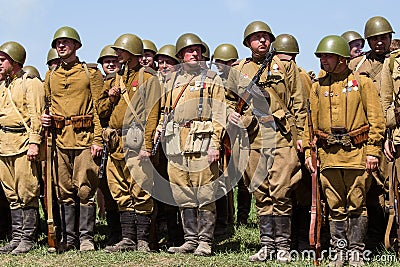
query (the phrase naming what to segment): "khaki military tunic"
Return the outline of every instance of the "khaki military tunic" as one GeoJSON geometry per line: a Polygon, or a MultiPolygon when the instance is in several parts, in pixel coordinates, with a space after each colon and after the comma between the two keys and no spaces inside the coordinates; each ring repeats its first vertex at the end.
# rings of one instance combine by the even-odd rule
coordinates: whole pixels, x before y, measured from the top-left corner
{"type": "MultiPolygon", "coordinates": [[[[168,171],[173,197],[180,208],[196,208],[215,211],[215,198],[218,185],[217,179],[219,174],[217,162],[209,163],[207,152],[210,147],[218,151],[221,146],[221,138],[224,131],[226,118],[225,91],[221,79],[214,71],[197,68],[189,71],[183,70],[174,73],[166,85],[167,96],[165,106],[168,111],[177,103],[170,120],[171,130],[167,125],[166,137],[173,145],[166,145],[165,152],[168,159],[168,171]],[[200,115],[200,102],[202,101],[202,110],[200,115]],[[202,90],[204,93],[201,101],[200,95],[202,90]],[[179,94],[184,89],[183,94],[178,98],[179,94]]],[[[160,126],[165,118],[162,114],[160,121],[160,126]]]]}
{"type": "Polygon", "coordinates": [[[12,209],[31,207],[38,208],[38,203],[39,191],[37,163],[27,160],[27,153],[30,144],[35,144],[39,145],[41,142],[41,130],[42,130],[40,118],[44,108],[44,91],[42,83],[39,79],[35,78],[23,77],[23,72],[21,71],[7,83],[3,82],[0,86],[0,123],[1,127],[16,128],[23,129],[24,125],[19,116],[12,103],[13,102],[26,123],[29,125],[29,132],[24,131],[19,133],[0,129],[0,178],[5,194],[12,209]],[[8,96],[10,90],[12,99],[8,96]]]}
{"type": "MultiPolygon", "coordinates": [[[[121,130],[128,127],[135,120],[122,94],[117,102],[113,104],[109,101],[108,93],[109,89],[116,84],[121,86],[121,81],[126,87],[126,92],[137,115],[140,120],[139,124],[143,126],[144,130],[144,141],[141,149],[150,152],[153,146],[153,139],[158,121],[161,89],[158,79],[153,71],[147,68],[145,69],[138,65],[137,67],[121,75],[116,75],[115,79],[106,82],[98,106],[100,117],[106,116],[110,116],[109,125],[111,129],[121,130]],[[139,84],[140,77],[142,74],[143,84],[139,84]]],[[[134,210],[139,213],[150,214],[153,209],[153,201],[150,194],[152,189],[153,179],[153,168],[150,162],[143,162],[138,159],[138,151],[128,151],[124,146],[125,141],[123,136],[119,136],[119,147],[114,151],[110,151],[107,168],[107,177],[110,190],[113,197],[117,202],[119,211],[134,210]]]]}
{"type": "Polygon", "coordinates": [[[47,71],[44,85],[46,93],[50,100],[50,113],[68,119],[72,116],[89,115],[93,115],[93,123],[91,127],[78,129],[74,129],[72,124],[66,125],[61,129],[56,129],[55,144],[56,142],[56,175],[55,183],[59,190],[57,190],[59,201],[65,204],[75,204],[75,194],[79,197],[82,205],[94,205],[94,195],[97,189],[98,183],[98,166],[93,159],[91,155],[90,149],[92,145],[103,146],[101,134],[102,130],[98,114],[96,108],[96,104],[103,85],[103,78],[101,72],[96,67],[91,64],[86,65],[77,59],[77,60],[68,64],[62,63],[54,69],[47,71]]]}
{"type": "MultiPolygon", "coordinates": [[[[313,85],[310,97],[310,103],[314,130],[318,130],[331,134],[331,127],[345,127],[349,133],[369,124],[368,140],[361,145],[355,146],[353,142],[349,147],[341,144],[335,144],[318,148],[321,174],[321,184],[329,206],[331,220],[346,220],[349,214],[367,216],[365,198],[370,176],[365,172],[366,160],[367,155],[374,156],[380,158],[380,151],[385,128],[383,115],[377,92],[372,80],[362,75],[353,75],[350,69],[338,74],[328,73],[313,85]]],[[[304,143],[306,158],[310,157],[308,125],[306,124],[304,143]]]]}

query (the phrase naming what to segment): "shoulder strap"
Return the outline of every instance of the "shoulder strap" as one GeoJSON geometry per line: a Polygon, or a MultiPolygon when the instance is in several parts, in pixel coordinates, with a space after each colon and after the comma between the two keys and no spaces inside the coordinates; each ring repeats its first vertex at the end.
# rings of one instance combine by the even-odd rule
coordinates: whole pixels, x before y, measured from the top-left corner
{"type": "Polygon", "coordinates": [[[390,56],[389,63],[390,73],[393,74],[394,64],[395,58],[397,54],[393,53],[391,53],[390,56]]]}
{"type": "Polygon", "coordinates": [[[84,62],[82,62],[82,64],[84,68],[86,75],[90,82],[90,74],[86,63],[84,62]]]}
{"type": "Polygon", "coordinates": [[[199,99],[198,112],[198,117],[201,121],[201,117],[203,109],[203,97],[205,86],[205,81],[207,74],[208,71],[207,70],[203,70],[201,74],[202,74],[201,78],[200,93],[199,99]]]}
{"type": "Polygon", "coordinates": [[[127,93],[127,89],[123,81],[123,77],[119,75],[117,75],[116,78],[116,86],[121,88],[121,93],[131,112],[134,117],[134,119],[137,123],[141,123],[141,122],[137,114],[132,105],[128,95],[127,93]]]}
{"type": "Polygon", "coordinates": [[[364,56],[362,58],[356,66],[354,70],[354,72],[358,71],[358,70],[364,62],[366,59],[367,58],[366,55],[362,55],[364,56]]]}
{"type": "MultiPolygon", "coordinates": [[[[20,112],[16,106],[13,100],[12,101],[12,96],[11,91],[9,87],[6,87],[8,92],[8,95],[10,99],[10,101],[14,109],[18,115],[20,119],[24,125],[25,128],[28,133],[30,132],[30,128],[29,127],[23,118],[22,114],[20,112]]],[[[25,73],[22,77],[22,85],[24,93],[24,94],[26,93],[25,82],[27,77],[27,73],[25,73]]]]}

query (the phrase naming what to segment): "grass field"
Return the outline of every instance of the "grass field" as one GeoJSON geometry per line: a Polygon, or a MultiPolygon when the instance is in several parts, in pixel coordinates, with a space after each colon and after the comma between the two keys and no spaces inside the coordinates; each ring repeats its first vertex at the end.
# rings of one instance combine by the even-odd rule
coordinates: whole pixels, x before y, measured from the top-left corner
{"type": "MultiPolygon", "coordinates": [[[[256,221],[255,209],[253,204],[248,226],[243,226],[235,227],[235,233],[231,238],[221,241],[216,240],[214,248],[215,255],[208,257],[196,257],[192,255],[171,255],[164,251],[157,253],[125,252],[109,254],[103,252],[100,248],[96,251],[82,253],[78,251],[71,251],[61,254],[51,254],[47,252],[46,237],[43,235],[40,236],[38,245],[32,251],[25,255],[12,256],[8,254],[4,255],[0,255],[0,267],[13,266],[81,266],[85,267],[96,266],[179,266],[228,266],[282,266],[274,261],[270,261],[262,263],[249,263],[248,256],[258,251],[259,247],[259,233],[256,221]]],[[[383,252],[370,261],[367,266],[400,266],[400,263],[394,260],[394,255],[387,252],[383,252]]],[[[96,233],[95,238],[96,242],[99,247],[104,247],[106,242],[105,229],[104,221],[100,221],[96,226],[96,233]]],[[[299,260],[290,263],[286,266],[313,266],[312,260],[299,260]]],[[[327,266],[328,260],[324,260],[320,266],[327,266]]]]}

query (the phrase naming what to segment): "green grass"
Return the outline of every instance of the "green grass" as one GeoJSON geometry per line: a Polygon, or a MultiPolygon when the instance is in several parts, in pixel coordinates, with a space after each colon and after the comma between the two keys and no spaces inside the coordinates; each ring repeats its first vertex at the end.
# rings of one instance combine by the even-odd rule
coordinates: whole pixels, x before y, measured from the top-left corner
{"type": "MultiPolygon", "coordinates": [[[[70,251],[62,254],[51,254],[47,252],[46,237],[41,235],[37,246],[27,254],[15,256],[10,254],[0,255],[0,267],[17,266],[81,266],[85,267],[96,266],[115,266],[119,267],[126,266],[191,266],[219,266],[223,267],[250,266],[282,266],[274,261],[259,263],[249,263],[248,256],[258,251],[259,247],[259,234],[256,217],[254,203],[252,203],[252,210],[249,220],[249,226],[241,226],[235,227],[235,233],[231,238],[220,241],[216,241],[213,249],[215,254],[210,257],[198,257],[191,255],[175,255],[169,254],[164,251],[157,253],[123,252],[110,254],[104,253],[101,249],[91,252],[70,251]]],[[[105,247],[106,237],[105,222],[100,220],[96,226],[95,242],[101,247],[105,247]]],[[[383,262],[376,258],[366,266],[400,266],[398,262],[383,262]]],[[[313,266],[312,261],[295,261],[286,266],[313,266]]],[[[379,257],[393,257],[393,254],[383,250],[379,257]]],[[[320,264],[320,266],[327,266],[327,259],[320,264]]]]}

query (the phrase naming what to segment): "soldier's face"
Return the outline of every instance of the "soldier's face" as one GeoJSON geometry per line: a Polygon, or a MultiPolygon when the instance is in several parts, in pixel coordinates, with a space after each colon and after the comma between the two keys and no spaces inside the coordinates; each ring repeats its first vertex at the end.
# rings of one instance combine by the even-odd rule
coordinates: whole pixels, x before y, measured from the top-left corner
{"type": "Polygon", "coordinates": [[[229,68],[229,66],[231,66],[233,62],[233,60],[227,61],[225,61],[217,59],[215,60],[216,66],[219,72],[223,72],[228,70],[229,68]]]}
{"type": "Polygon", "coordinates": [[[350,55],[352,58],[355,57],[359,56],[362,52],[363,46],[363,41],[361,40],[355,40],[349,43],[350,49],[350,55]]]}
{"type": "Polygon", "coordinates": [[[158,69],[163,76],[165,76],[174,71],[175,69],[174,65],[176,64],[175,60],[167,56],[161,55],[159,55],[158,58],[158,69]]]}
{"type": "Polygon", "coordinates": [[[388,33],[380,35],[374,36],[373,36],[367,39],[368,41],[368,43],[372,51],[373,51],[378,55],[382,55],[387,53],[391,50],[389,50],[391,41],[391,34],[388,33]]]}
{"type": "Polygon", "coordinates": [[[118,57],[109,56],[107,56],[103,58],[102,62],[102,66],[103,70],[106,75],[117,71],[120,69],[121,65],[118,61],[117,58],[118,57]]]}
{"type": "Polygon", "coordinates": [[[320,53],[320,61],[322,69],[329,73],[336,72],[337,68],[339,64],[339,56],[335,54],[322,53],[321,55],[320,53]]]}
{"type": "Polygon", "coordinates": [[[258,32],[251,34],[248,38],[248,43],[252,51],[253,51],[259,54],[265,54],[269,51],[270,45],[271,43],[269,34],[265,32],[258,32]]]}
{"type": "Polygon", "coordinates": [[[121,49],[117,49],[115,50],[117,57],[118,61],[120,64],[124,64],[131,60],[132,58],[132,53],[131,55],[128,51],[121,49]]]}
{"type": "Polygon", "coordinates": [[[4,80],[5,79],[7,75],[11,73],[13,68],[13,62],[10,57],[6,54],[2,52],[0,52],[0,80],[4,80]]]}
{"type": "Polygon", "coordinates": [[[144,51],[143,56],[140,58],[139,59],[140,64],[145,67],[152,67],[154,62],[154,56],[155,56],[154,52],[150,51],[144,51]]]}
{"type": "Polygon", "coordinates": [[[191,64],[197,64],[198,62],[198,61],[202,60],[202,53],[201,46],[199,45],[193,45],[182,49],[181,53],[183,61],[183,62],[191,64]]]}
{"type": "Polygon", "coordinates": [[[56,49],[58,54],[60,58],[65,59],[70,57],[70,56],[75,54],[75,52],[79,47],[78,43],[74,40],[67,38],[60,38],[56,40],[56,49]]]}

